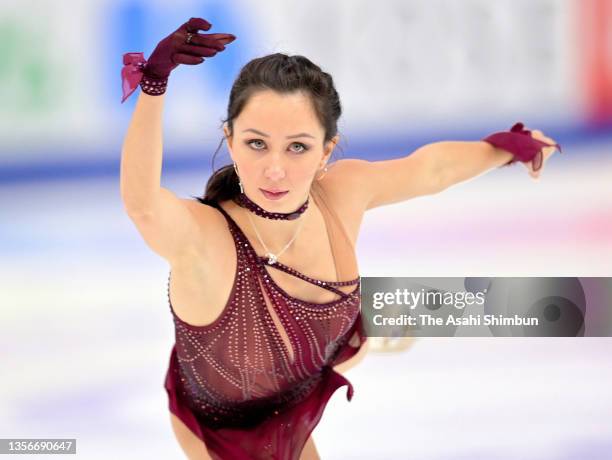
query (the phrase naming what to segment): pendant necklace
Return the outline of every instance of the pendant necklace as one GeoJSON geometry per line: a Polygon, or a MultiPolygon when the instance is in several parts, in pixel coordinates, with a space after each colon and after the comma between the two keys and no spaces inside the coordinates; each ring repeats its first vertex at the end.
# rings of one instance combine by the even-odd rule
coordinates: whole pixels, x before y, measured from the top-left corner
{"type": "Polygon", "coordinates": [[[294,235],[289,242],[285,245],[281,251],[276,254],[272,253],[267,247],[263,241],[249,213],[246,213],[249,219],[253,228],[260,243],[266,251],[266,256],[268,259],[268,264],[272,265],[278,261],[278,259],[293,242],[296,238],[303,224],[304,218],[299,222],[298,227],[294,235]]]}

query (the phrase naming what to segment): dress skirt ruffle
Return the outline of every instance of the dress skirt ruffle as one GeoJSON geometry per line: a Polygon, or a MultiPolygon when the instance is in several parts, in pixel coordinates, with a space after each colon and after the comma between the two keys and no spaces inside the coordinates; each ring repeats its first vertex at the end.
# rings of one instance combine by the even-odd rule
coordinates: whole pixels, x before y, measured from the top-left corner
{"type": "Polygon", "coordinates": [[[320,381],[301,401],[281,411],[275,411],[260,424],[247,428],[210,428],[187,403],[182,392],[176,350],[173,346],[170,358],[170,363],[165,381],[165,388],[168,394],[170,411],[180,419],[194,434],[204,442],[212,458],[216,460],[298,460],[306,442],[319,421],[332,394],[341,386],[347,385],[347,400],[352,400],[353,387],[349,380],[328,366],[323,368],[320,381]]]}

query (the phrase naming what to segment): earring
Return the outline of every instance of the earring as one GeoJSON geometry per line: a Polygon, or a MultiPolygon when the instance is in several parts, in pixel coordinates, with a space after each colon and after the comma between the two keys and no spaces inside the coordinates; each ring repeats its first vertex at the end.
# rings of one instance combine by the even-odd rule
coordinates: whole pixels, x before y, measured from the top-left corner
{"type": "Polygon", "coordinates": [[[326,167],[319,170],[319,171],[323,171],[323,174],[321,175],[317,178],[315,179],[318,181],[322,179],[322,178],[326,173],[328,169],[327,165],[326,167]]]}
{"type": "Polygon", "coordinates": [[[233,166],[235,171],[238,178],[239,185],[241,193],[245,194],[244,193],[244,191],[243,186],[240,180],[240,178],[238,174],[237,166],[235,162],[233,162],[233,166]]]}

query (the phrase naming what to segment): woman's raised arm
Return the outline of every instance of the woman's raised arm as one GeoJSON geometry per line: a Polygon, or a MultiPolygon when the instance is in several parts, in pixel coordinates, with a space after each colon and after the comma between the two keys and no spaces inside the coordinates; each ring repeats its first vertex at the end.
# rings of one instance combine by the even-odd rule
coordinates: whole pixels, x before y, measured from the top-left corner
{"type": "Polygon", "coordinates": [[[155,207],[155,203],[159,201],[162,164],[162,119],[165,94],[154,96],[140,92],[139,97],[123,143],[120,172],[120,183],[121,197],[128,214],[134,215],[151,213],[155,207]]]}
{"type": "Polygon", "coordinates": [[[127,53],[124,57],[124,67],[122,71],[124,96],[123,101],[140,85],[142,89],[123,143],[120,178],[120,193],[126,211],[149,246],[158,254],[170,261],[184,253],[198,230],[196,222],[185,200],[181,200],[170,191],[161,187],[162,155],[163,147],[162,132],[165,91],[170,72],[180,64],[196,65],[202,63],[205,57],[212,57],[218,52],[224,50],[226,45],[236,38],[230,34],[198,34],[197,29],[207,30],[212,26],[204,19],[192,18],[159,43],[147,62],[140,53],[127,53]]]}

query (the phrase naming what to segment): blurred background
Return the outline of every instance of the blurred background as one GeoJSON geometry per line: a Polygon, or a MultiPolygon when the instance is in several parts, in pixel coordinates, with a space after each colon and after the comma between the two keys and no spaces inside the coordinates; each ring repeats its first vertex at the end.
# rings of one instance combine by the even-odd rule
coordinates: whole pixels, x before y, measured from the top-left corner
{"type": "MultiPolygon", "coordinates": [[[[241,67],[252,58],[275,52],[305,55],[333,76],[343,104],[341,158],[388,159],[408,155],[421,145],[442,140],[477,140],[520,121],[556,140],[564,150],[547,161],[539,181],[531,179],[522,164],[493,170],[435,195],[370,210],[364,220],[357,250],[361,276],[612,276],[612,0],[388,0],[375,3],[363,0],[264,0],[198,1],[90,0],[86,2],[4,0],[0,10],[0,438],[77,438],[77,458],[174,459],[184,458],[172,432],[163,382],[175,334],[165,292],[169,265],[148,249],[124,211],[119,192],[120,150],[138,94],[120,104],[122,53],[142,51],[147,57],[158,42],[191,17],[203,17],[214,25],[210,32],[231,32],[239,38],[223,53],[197,67],[181,66],[172,73],[165,103],[163,185],[182,197],[201,194],[211,171],[211,156],[222,137],[221,124],[232,82],[241,67]]],[[[350,404],[341,390],[334,395],[313,435],[322,459],[605,459],[612,453],[611,338],[416,338],[404,352],[370,354],[346,375],[356,388],[350,404]]],[[[230,162],[224,146],[214,168],[230,162]]]]}

